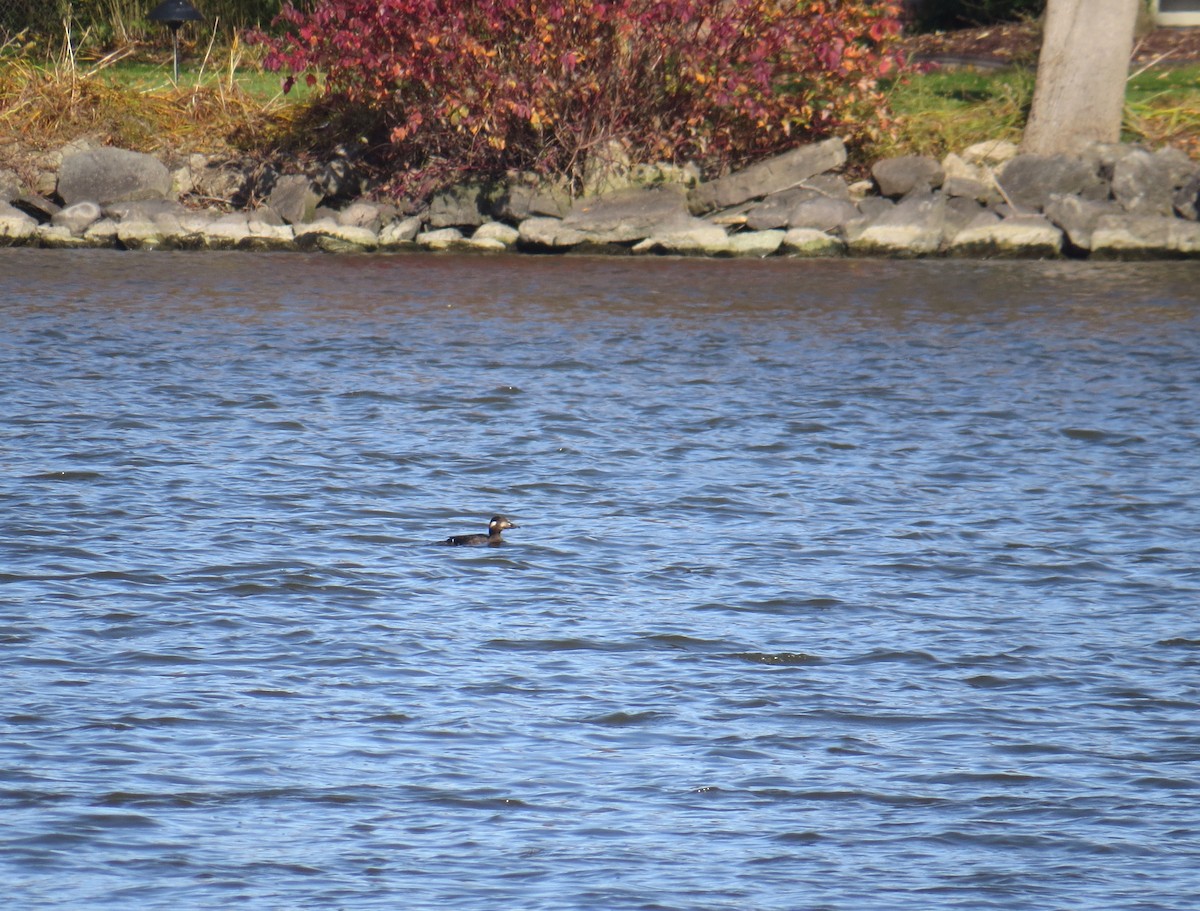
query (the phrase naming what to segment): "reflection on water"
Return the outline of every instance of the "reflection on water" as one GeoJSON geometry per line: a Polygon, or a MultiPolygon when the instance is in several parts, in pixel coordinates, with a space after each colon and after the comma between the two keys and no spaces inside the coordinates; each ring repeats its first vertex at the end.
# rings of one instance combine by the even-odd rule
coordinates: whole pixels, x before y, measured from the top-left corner
{"type": "Polygon", "coordinates": [[[6,676],[0,744],[0,884],[15,907],[600,909],[1189,908],[1199,882],[1196,493],[1200,360],[1199,265],[844,261],[732,262],[573,258],[351,257],[0,250],[0,644],[6,676]],[[503,548],[432,547],[449,533],[478,530],[497,511],[518,523],[503,548]]]}

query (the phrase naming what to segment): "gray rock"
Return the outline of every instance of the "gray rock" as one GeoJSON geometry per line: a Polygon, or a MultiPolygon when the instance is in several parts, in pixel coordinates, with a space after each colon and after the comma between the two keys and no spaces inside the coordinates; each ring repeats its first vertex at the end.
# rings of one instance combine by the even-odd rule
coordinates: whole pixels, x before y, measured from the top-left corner
{"type": "Polygon", "coordinates": [[[84,201],[67,207],[54,214],[51,219],[51,225],[64,227],[74,236],[81,237],[89,226],[100,219],[102,215],[101,207],[96,202],[84,201]]]}
{"type": "Polygon", "coordinates": [[[1101,258],[1147,258],[1164,256],[1170,252],[1171,228],[1176,219],[1162,216],[1106,215],[1098,219],[1092,232],[1091,241],[1092,255],[1101,258]]]}
{"type": "Polygon", "coordinates": [[[632,243],[650,236],[664,234],[690,227],[692,219],[687,207],[686,190],[677,184],[651,188],[629,188],[599,197],[578,200],[562,222],[563,229],[582,235],[584,241],[597,244],[615,244],[632,243]]]}
{"type": "Polygon", "coordinates": [[[792,228],[785,233],[780,249],[786,254],[798,257],[819,257],[838,256],[844,254],[846,246],[844,241],[825,232],[809,228],[792,228]]]}
{"type": "Polygon", "coordinates": [[[835,138],[803,146],[721,178],[701,184],[691,192],[690,201],[692,210],[698,214],[729,207],[795,187],[814,176],[839,167],[846,162],[846,150],[842,140],[835,138]]]}
{"type": "Polygon", "coordinates": [[[265,203],[280,216],[285,223],[293,225],[305,224],[313,220],[316,209],[322,198],[310,180],[305,175],[293,174],[278,177],[265,203]]]}
{"type": "Polygon", "coordinates": [[[754,230],[761,230],[788,227],[791,211],[799,204],[820,197],[815,190],[798,187],[769,195],[748,209],[745,214],[744,224],[754,230]]]}
{"type": "Polygon", "coordinates": [[[1077,196],[1054,195],[1044,207],[1045,214],[1054,224],[1064,231],[1071,246],[1080,250],[1091,250],[1093,230],[1101,217],[1121,214],[1121,208],[1118,203],[1111,201],[1087,200],[1077,196]]]}
{"type": "Polygon", "coordinates": [[[1182,218],[1194,221],[1200,220],[1200,173],[1196,173],[1184,181],[1182,185],[1173,195],[1173,204],[1175,212],[1182,218]]]}
{"type": "Polygon", "coordinates": [[[962,151],[961,156],[964,161],[970,164],[997,167],[1009,161],[1019,153],[1019,148],[1015,143],[1005,140],[990,140],[973,144],[962,151]]]}
{"type": "Polygon", "coordinates": [[[39,246],[52,249],[75,249],[91,246],[84,236],[73,234],[69,228],[63,225],[39,224],[35,231],[35,236],[39,246]]]}
{"type": "Polygon", "coordinates": [[[429,226],[434,229],[453,227],[477,227],[489,220],[484,211],[491,208],[485,188],[477,184],[466,184],[453,187],[437,194],[431,199],[427,219],[429,226]]]}
{"type": "Polygon", "coordinates": [[[166,166],[152,156],[116,148],[102,148],[65,155],[58,175],[57,192],[66,205],[89,200],[104,205],[116,202],[168,197],[171,190],[171,176],[166,166]]]}
{"type": "Polygon", "coordinates": [[[507,248],[516,244],[520,233],[514,228],[504,223],[492,221],[480,226],[472,235],[470,239],[471,244],[475,246],[486,243],[489,248],[494,248],[494,244],[499,244],[501,248],[507,248]]]}
{"type": "Polygon", "coordinates": [[[463,233],[456,228],[449,227],[426,231],[417,235],[416,244],[431,250],[445,250],[463,243],[464,239],[463,233]]]}
{"type": "Polygon", "coordinates": [[[21,181],[16,172],[10,169],[4,168],[0,170],[0,202],[5,203],[10,203],[16,199],[23,191],[21,181]]]}
{"type": "Polygon", "coordinates": [[[1112,194],[1127,212],[1136,215],[1153,215],[1166,216],[1172,214],[1174,193],[1172,164],[1167,160],[1138,148],[1120,159],[1113,165],[1112,194]]]}
{"type": "Polygon", "coordinates": [[[406,246],[413,243],[423,224],[423,219],[419,216],[412,216],[386,224],[379,232],[379,244],[381,248],[394,249],[406,246]]]}
{"type": "Polygon", "coordinates": [[[776,253],[782,245],[786,232],[779,230],[764,230],[758,231],[737,232],[729,237],[728,246],[728,255],[743,257],[767,257],[776,253]]]}
{"type": "Polygon", "coordinates": [[[640,242],[632,248],[634,253],[657,253],[679,255],[717,256],[728,254],[730,247],[730,238],[725,229],[717,225],[697,219],[689,227],[650,237],[640,242]]]}
{"type": "Polygon", "coordinates": [[[858,254],[908,257],[929,255],[937,252],[941,247],[945,222],[945,198],[938,195],[929,194],[922,196],[910,196],[895,206],[882,212],[866,224],[848,226],[848,240],[851,251],[858,254]]]}
{"type": "Polygon", "coordinates": [[[13,201],[17,207],[29,214],[39,221],[51,218],[62,208],[46,197],[31,193],[22,193],[13,201]]]}
{"type": "Polygon", "coordinates": [[[529,178],[518,178],[510,181],[505,187],[497,201],[495,210],[498,217],[518,224],[528,218],[548,216],[561,218],[567,214],[571,207],[571,197],[565,188],[529,178]]]}
{"type": "Polygon", "coordinates": [[[911,155],[884,159],[874,163],[871,172],[882,196],[894,198],[903,197],[915,192],[927,192],[941,186],[945,176],[942,166],[937,160],[927,156],[911,155]]]}
{"type": "Polygon", "coordinates": [[[390,220],[396,213],[395,206],[367,200],[358,200],[350,204],[336,214],[336,221],[343,226],[362,227],[377,233],[384,222],[390,220]]]}
{"type": "Polygon", "coordinates": [[[944,158],[941,164],[945,176],[942,185],[942,191],[946,196],[972,199],[985,204],[993,205],[1002,201],[991,167],[983,164],[968,162],[961,156],[951,153],[944,158]]]}
{"type": "Polygon", "coordinates": [[[1082,159],[1063,155],[1047,156],[1022,154],[1011,159],[998,174],[997,182],[1006,198],[1019,209],[1028,212],[1040,212],[1053,195],[1079,195],[1093,199],[1108,198],[1108,186],[1088,163],[1082,159]]]}
{"type": "Polygon", "coordinates": [[[578,230],[565,226],[562,219],[547,217],[534,217],[522,221],[518,227],[519,235],[519,245],[523,248],[537,250],[543,249],[552,250],[570,248],[589,242],[589,236],[578,230]]]}
{"type": "Polygon", "coordinates": [[[319,249],[326,252],[341,253],[367,252],[375,249],[378,245],[378,235],[366,227],[340,225],[334,219],[321,219],[294,229],[296,245],[302,249],[319,249]]]}
{"type": "Polygon", "coordinates": [[[860,210],[848,200],[836,199],[825,196],[818,196],[798,202],[788,213],[786,223],[787,227],[795,229],[813,229],[823,232],[832,232],[843,233],[848,224],[860,217],[860,210]]]}
{"type": "Polygon", "coordinates": [[[225,161],[214,161],[201,154],[195,154],[188,157],[187,167],[190,175],[191,193],[206,200],[229,204],[246,197],[252,181],[252,166],[225,161]]]}
{"type": "Polygon", "coordinates": [[[1054,258],[1061,254],[1063,233],[1047,219],[1038,215],[1018,215],[1003,220],[985,221],[965,228],[954,235],[948,246],[948,252],[956,255],[982,257],[1054,258]]]}
{"type": "Polygon", "coordinates": [[[119,222],[124,221],[146,220],[151,221],[161,216],[167,215],[178,217],[189,211],[179,203],[173,200],[160,199],[126,202],[120,202],[103,206],[102,214],[119,222]]]}
{"type": "Polygon", "coordinates": [[[0,246],[10,246],[17,242],[22,242],[34,235],[37,227],[37,221],[30,216],[14,208],[5,201],[0,200],[0,246]]]}

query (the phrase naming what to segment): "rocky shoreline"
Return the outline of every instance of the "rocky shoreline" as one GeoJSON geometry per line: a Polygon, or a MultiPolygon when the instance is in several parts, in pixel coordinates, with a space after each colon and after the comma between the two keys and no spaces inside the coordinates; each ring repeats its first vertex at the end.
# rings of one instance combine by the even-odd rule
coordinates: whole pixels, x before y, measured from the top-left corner
{"type": "Polygon", "coordinates": [[[172,169],[151,155],[111,148],[69,147],[59,156],[57,171],[44,187],[27,190],[12,172],[0,171],[0,244],[50,248],[319,250],[336,253],[441,250],[490,252],[659,254],[727,257],[936,256],[1054,258],[1200,258],[1200,165],[1178,150],[1113,144],[1091,146],[1074,157],[1024,155],[1007,142],[982,143],[940,160],[915,155],[876,162],[869,180],[850,182],[843,175],[847,153],[840,139],[805,145],[727,176],[704,181],[692,167],[609,167],[593,181],[591,194],[574,200],[561,187],[518,176],[499,184],[457,186],[416,208],[356,198],[354,181],[335,161],[317,175],[261,173],[194,155],[172,169]],[[180,199],[256,200],[249,207],[200,209],[181,203],[180,199]]]}

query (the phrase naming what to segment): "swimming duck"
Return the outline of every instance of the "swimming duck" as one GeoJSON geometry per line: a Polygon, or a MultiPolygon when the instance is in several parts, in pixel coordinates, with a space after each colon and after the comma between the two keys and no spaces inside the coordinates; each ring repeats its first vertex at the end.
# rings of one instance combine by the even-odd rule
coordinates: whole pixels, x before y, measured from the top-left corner
{"type": "Polygon", "coordinates": [[[488,534],[467,534],[451,536],[441,543],[448,545],[460,546],[469,545],[499,545],[504,543],[501,534],[503,530],[519,527],[501,515],[496,515],[488,522],[488,534]]]}

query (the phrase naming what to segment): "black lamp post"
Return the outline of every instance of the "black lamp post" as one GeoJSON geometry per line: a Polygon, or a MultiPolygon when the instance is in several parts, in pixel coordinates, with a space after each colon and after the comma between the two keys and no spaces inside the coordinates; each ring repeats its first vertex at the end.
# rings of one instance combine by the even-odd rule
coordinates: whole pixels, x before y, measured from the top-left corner
{"type": "Polygon", "coordinates": [[[173,41],[174,57],[174,80],[178,82],[179,55],[178,44],[178,29],[187,21],[199,21],[204,18],[197,9],[187,0],[163,0],[148,16],[151,21],[163,22],[171,28],[173,41]]]}

